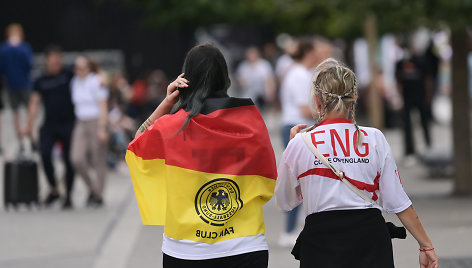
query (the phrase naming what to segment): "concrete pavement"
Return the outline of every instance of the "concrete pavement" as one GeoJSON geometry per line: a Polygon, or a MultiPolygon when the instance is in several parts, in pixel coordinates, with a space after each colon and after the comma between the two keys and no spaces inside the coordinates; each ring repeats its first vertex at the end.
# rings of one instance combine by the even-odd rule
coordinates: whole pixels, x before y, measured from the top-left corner
{"type": "MultiPolygon", "coordinates": [[[[109,173],[105,200],[107,205],[101,209],[88,209],[84,207],[87,192],[81,179],[77,177],[74,198],[75,210],[63,212],[58,206],[49,209],[34,209],[30,211],[23,208],[16,212],[0,209],[0,268],[54,267],[133,267],[161,267],[161,255],[162,227],[148,226],[141,225],[139,214],[126,167],[122,166],[118,170],[109,173]]],[[[398,160],[404,186],[414,203],[416,209],[435,245],[441,260],[441,267],[472,267],[472,198],[451,197],[452,185],[451,180],[442,178],[432,179],[427,178],[429,171],[420,165],[408,168],[402,166],[398,160]]],[[[290,249],[277,246],[278,236],[283,229],[285,217],[275,206],[272,200],[264,207],[267,237],[270,247],[270,268],[284,268],[299,267],[290,254],[290,249]]],[[[396,267],[404,268],[418,267],[418,252],[415,240],[409,235],[406,240],[394,240],[394,246],[396,267]]],[[[434,126],[433,131],[434,151],[444,151],[451,148],[451,133],[448,127],[434,126]]],[[[271,114],[266,117],[276,155],[280,157],[282,151],[277,114],[271,114]]],[[[401,134],[399,130],[385,131],[387,138],[397,159],[401,160],[402,146],[401,134]]],[[[13,140],[9,123],[11,116],[6,110],[2,119],[3,144],[13,140]]],[[[44,175],[41,170],[41,196],[45,196],[47,191],[44,175]]],[[[386,215],[387,219],[399,223],[395,216],[386,215]]],[[[3,200],[3,183],[0,183],[0,200],[3,200]]],[[[6,156],[14,154],[12,148],[6,152],[6,156]]],[[[425,146],[420,144],[420,151],[425,146]]]]}

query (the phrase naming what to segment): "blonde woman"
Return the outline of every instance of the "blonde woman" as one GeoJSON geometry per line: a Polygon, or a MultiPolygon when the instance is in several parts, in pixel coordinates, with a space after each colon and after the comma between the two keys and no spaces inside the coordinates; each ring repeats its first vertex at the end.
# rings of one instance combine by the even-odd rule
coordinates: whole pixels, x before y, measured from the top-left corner
{"type": "Polygon", "coordinates": [[[103,193],[105,184],[106,170],[106,159],[108,135],[107,130],[107,107],[108,91],[104,86],[104,82],[103,77],[100,73],[97,65],[86,57],[81,56],[76,59],[75,66],[75,75],[71,83],[72,98],[76,120],[72,138],[71,159],[73,165],[76,171],[84,180],[89,191],[89,196],[87,200],[87,206],[94,207],[99,207],[103,206],[103,193]],[[90,163],[93,163],[96,179],[94,181],[90,175],[90,163]],[[92,155],[92,161],[89,161],[88,154],[92,155]]]}
{"type": "MultiPolygon", "coordinates": [[[[404,191],[391,150],[382,132],[377,129],[357,126],[355,119],[355,107],[357,99],[357,79],[351,70],[333,59],[327,59],[315,68],[311,93],[312,109],[319,111],[319,119],[317,124],[304,133],[297,134],[290,142],[283,155],[278,171],[278,177],[275,192],[278,206],[287,212],[302,203],[306,216],[305,226],[292,253],[300,260],[300,267],[394,267],[391,239],[381,212],[395,213],[408,230],[419,243],[419,258],[421,267],[438,267],[438,260],[432,244],[412,206],[412,203],[404,191]],[[379,197],[384,201],[379,204],[379,197]]],[[[303,126],[295,126],[292,133],[298,132],[303,126]]]]}

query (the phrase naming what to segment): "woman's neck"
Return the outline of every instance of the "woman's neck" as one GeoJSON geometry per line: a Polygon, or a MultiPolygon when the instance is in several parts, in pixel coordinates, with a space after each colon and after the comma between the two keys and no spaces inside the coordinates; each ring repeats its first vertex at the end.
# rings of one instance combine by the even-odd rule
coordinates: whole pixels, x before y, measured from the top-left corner
{"type": "Polygon", "coordinates": [[[349,119],[349,113],[347,112],[329,111],[331,112],[327,112],[323,118],[323,120],[338,118],[349,119]]]}

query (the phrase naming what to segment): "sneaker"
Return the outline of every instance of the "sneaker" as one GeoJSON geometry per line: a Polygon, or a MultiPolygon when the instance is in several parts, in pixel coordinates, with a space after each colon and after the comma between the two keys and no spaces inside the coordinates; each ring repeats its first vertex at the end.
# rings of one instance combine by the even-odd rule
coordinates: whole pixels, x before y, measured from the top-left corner
{"type": "Polygon", "coordinates": [[[46,207],[47,207],[51,206],[54,202],[58,200],[60,196],[58,195],[60,194],[54,193],[49,193],[44,202],[43,202],[46,207]]]}
{"type": "Polygon", "coordinates": [[[281,234],[278,241],[279,246],[284,247],[293,247],[295,244],[298,237],[298,235],[296,232],[288,233],[285,232],[281,234]]]}
{"type": "Polygon", "coordinates": [[[70,198],[66,198],[63,204],[62,205],[62,210],[69,210],[73,209],[73,206],[71,201],[70,198]]]}
{"type": "Polygon", "coordinates": [[[86,202],[86,206],[88,207],[92,207],[94,203],[95,195],[93,193],[89,193],[89,195],[86,202]]]}
{"type": "Polygon", "coordinates": [[[94,205],[95,208],[99,208],[103,206],[104,204],[103,199],[101,197],[95,196],[94,205]]]}
{"type": "Polygon", "coordinates": [[[102,198],[94,194],[90,194],[87,201],[87,207],[93,207],[97,208],[102,207],[104,203],[102,198]]]}

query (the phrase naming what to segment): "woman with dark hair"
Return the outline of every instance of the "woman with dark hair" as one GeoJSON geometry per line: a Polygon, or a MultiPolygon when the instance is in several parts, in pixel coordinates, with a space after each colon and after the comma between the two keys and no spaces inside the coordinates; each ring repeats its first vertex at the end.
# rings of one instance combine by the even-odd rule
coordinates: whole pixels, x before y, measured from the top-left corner
{"type": "Polygon", "coordinates": [[[212,44],[202,44],[191,49],[185,59],[182,74],[168,86],[166,98],[140,127],[134,141],[130,143],[126,158],[130,171],[144,225],[165,225],[162,250],[164,267],[268,267],[268,247],[265,239],[262,206],[272,197],[276,176],[275,157],[264,122],[254,103],[249,99],[230,98],[226,93],[230,85],[226,62],[220,51],[212,44]]]}

